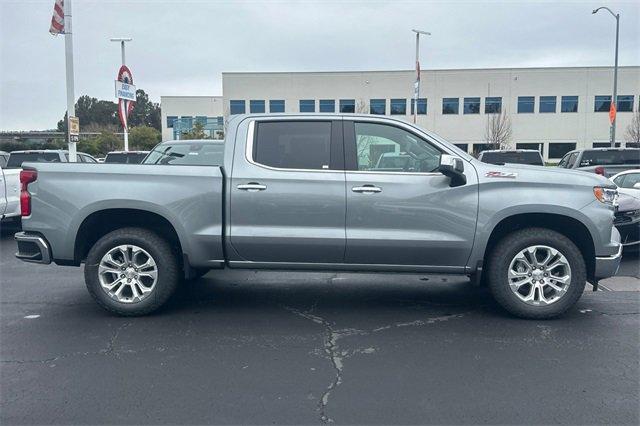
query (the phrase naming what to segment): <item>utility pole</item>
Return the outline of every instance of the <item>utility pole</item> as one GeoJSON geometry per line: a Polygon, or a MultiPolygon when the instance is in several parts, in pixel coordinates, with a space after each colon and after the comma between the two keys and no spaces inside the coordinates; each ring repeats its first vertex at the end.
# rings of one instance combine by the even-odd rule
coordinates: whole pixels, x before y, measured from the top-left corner
{"type": "MultiPolygon", "coordinates": [[[[125,43],[133,40],[130,38],[111,38],[110,41],[115,42],[120,42],[121,48],[121,65],[124,66],[126,65],[125,54],[125,43]]],[[[128,121],[126,126],[123,126],[124,144],[124,151],[129,151],[128,136],[128,121]]],[[[124,107],[125,115],[128,111],[128,101],[122,101],[126,103],[124,107]]]]}
{"type": "Polygon", "coordinates": [[[415,56],[416,76],[416,80],[414,84],[414,125],[417,121],[418,102],[420,91],[420,75],[419,52],[419,40],[421,34],[426,35],[431,35],[431,33],[424,31],[413,29],[412,31],[416,33],[416,52],[415,56]]]}
{"type": "Polygon", "coordinates": [[[69,158],[69,162],[77,162],[76,145],[77,136],[71,136],[71,117],[75,117],[74,75],[73,60],[73,45],[72,22],[72,7],[71,0],[65,0],[63,4],[64,14],[65,59],[66,73],[67,116],[67,131],[69,158]]]}
{"type": "Polygon", "coordinates": [[[613,90],[612,103],[609,111],[615,111],[611,119],[610,135],[610,139],[611,147],[614,148],[615,146],[615,139],[617,115],[617,89],[618,67],[618,59],[619,37],[619,28],[620,14],[615,14],[612,10],[607,7],[600,7],[592,11],[592,14],[596,14],[599,10],[604,9],[608,11],[616,20],[616,29],[615,52],[614,79],[613,86],[613,90]]]}

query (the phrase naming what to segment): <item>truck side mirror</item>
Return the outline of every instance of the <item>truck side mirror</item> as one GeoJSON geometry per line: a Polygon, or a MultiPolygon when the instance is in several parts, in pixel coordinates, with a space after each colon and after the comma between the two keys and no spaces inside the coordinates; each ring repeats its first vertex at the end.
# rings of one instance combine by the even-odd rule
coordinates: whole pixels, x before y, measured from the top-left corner
{"type": "Polygon", "coordinates": [[[451,187],[460,186],[466,184],[466,177],[464,174],[464,165],[463,160],[457,157],[450,155],[446,154],[442,154],[440,158],[440,164],[437,170],[438,171],[451,179],[450,185],[451,187]]]}

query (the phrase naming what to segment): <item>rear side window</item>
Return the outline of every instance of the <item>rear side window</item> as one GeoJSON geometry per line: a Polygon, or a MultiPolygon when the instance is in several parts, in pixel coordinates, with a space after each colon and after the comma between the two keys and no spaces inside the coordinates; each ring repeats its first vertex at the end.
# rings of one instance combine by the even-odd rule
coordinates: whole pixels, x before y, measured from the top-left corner
{"type": "Polygon", "coordinates": [[[60,162],[60,155],[57,153],[37,153],[11,153],[7,164],[7,168],[18,168],[22,167],[22,162],[60,162]]]}
{"type": "Polygon", "coordinates": [[[300,121],[278,122],[257,122],[253,150],[253,160],[260,164],[276,168],[295,169],[330,169],[330,152],[332,123],[328,121],[300,121]]]}

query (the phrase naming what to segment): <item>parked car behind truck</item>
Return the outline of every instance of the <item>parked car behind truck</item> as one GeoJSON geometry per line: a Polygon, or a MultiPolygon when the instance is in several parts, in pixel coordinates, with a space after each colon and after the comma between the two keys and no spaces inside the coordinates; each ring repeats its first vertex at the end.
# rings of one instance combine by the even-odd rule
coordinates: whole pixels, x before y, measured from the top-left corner
{"type": "Polygon", "coordinates": [[[222,166],[113,165],[108,168],[77,164],[25,164],[22,177],[28,202],[23,212],[23,232],[16,234],[19,258],[31,262],[84,266],[85,280],[89,291],[100,306],[119,315],[143,315],[160,308],[170,297],[183,278],[191,278],[208,270],[226,268],[341,271],[411,272],[467,275],[479,283],[485,280],[496,300],[509,312],[525,318],[548,318],[562,314],[579,300],[586,282],[616,274],[621,254],[619,234],[612,225],[617,192],[611,182],[599,175],[521,165],[510,167],[481,163],[436,135],[398,119],[366,115],[273,115],[235,115],[228,124],[222,166]],[[375,170],[381,151],[411,156],[392,171],[375,170]]]}
{"type": "Polygon", "coordinates": [[[21,215],[20,204],[20,194],[19,169],[6,169],[0,166],[0,220],[8,220],[19,219],[21,215]]]}
{"type": "MultiPolygon", "coordinates": [[[[24,162],[54,163],[67,162],[69,161],[69,155],[67,150],[24,150],[22,151],[13,151],[11,152],[7,162],[7,168],[20,168],[24,162]]],[[[98,163],[90,154],[79,152],[77,154],[77,162],[84,163],[98,163]]]]}
{"type": "Polygon", "coordinates": [[[518,150],[486,150],[479,153],[478,160],[486,163],[499,164],[524,164],[544,166],[544,161],[541,154],[538,150],[529,150],[522,149],[518,150]]]}
{"type": "Polygon", "coordinates": [[[640,168],[640,149],[634,148],[594,148],[571,151],[563,156],[558,165],[561,168],[574,169],[599,174],[606,177],[610,177],[623,171],[640,168]]]}

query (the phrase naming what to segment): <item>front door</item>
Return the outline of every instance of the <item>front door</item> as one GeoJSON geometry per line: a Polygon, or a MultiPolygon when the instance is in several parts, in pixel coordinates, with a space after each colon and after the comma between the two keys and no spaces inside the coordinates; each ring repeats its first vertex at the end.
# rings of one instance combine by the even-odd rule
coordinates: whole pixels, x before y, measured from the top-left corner
{"type": "Polygon", "coordinates": [[[231,186],[230,225],[230,240],[233,247],[244,260],[254,262],[301,263],[340,263],[344,261],[345,239],[345,214],[346,208],[344,162],[341,120],[334,120],[305,118],[301,119],[269,119],[255,120],[249,123],[246,151],[235,150],[231,186]]]}
{"type": "Polygon", "coordinates": [[[347,237],[345,263],[358,264],[431,266],[457,269],[465,266],[472,249],[476,226],[478,198],[477,177],[470,163],[465,161],[467,182],[464,186],[450,187],[450,179],[436,171],[444,148],[431,141],[404,125],[363,120],[344,122],[347,207],[346,232],[347,237]]]}

